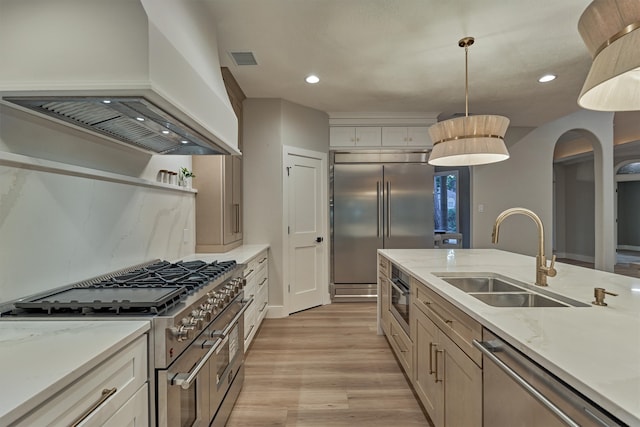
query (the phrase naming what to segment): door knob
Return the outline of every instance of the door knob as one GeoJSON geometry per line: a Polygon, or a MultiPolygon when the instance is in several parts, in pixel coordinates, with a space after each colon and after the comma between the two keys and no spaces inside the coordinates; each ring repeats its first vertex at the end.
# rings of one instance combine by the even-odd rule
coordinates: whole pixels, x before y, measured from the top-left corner
{"type": "Polygon", "coordinates": [[[321,243],[323,241],[323,237],[317,237],[316,240],[317,243],[321,243]]]}

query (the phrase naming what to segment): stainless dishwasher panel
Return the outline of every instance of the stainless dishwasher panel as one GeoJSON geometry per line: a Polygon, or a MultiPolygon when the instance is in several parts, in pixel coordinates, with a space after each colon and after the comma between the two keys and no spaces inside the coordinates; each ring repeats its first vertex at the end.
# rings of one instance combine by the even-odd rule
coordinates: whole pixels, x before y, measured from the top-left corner
{"type": "Polygon", "coordinates": [[[606,414],[587,399],[492,333],[484,329],[482,343],[474,341],[474,345],[483,352],[483,412],[484,426],[537,427],[555,427],[578,426],[582,427],[625,426],[625,425],[606,414]]]}

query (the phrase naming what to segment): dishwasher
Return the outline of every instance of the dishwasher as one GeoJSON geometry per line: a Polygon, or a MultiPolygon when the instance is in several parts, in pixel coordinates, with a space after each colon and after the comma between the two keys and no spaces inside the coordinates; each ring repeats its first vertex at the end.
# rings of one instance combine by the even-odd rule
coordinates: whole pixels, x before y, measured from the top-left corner
{"type": "Polygon", "coordinates": [[[593,403],[485,328],[482,343],[474,340],[474,344],[483,354],[483,412],[484,426],[537,427],[585,427],[622,426],[626,425],[605,413],[593,403]]]}

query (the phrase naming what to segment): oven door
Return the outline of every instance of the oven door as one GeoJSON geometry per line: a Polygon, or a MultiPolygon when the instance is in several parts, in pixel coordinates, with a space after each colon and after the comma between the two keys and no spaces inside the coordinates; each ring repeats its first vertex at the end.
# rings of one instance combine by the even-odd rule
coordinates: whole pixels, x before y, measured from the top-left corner
{"type": "Polygon", "coordinates": [[[157,403],[158,425],[164,427],[194,427],[209,426],[210,412],[208,395],[210,390],[209,379],[209,371],[213,358],[222,345],[222,339],[212,340],[200,340],[195,342],[187,349],[165,370],[157,370],[157,379],[158,399],[157,403]]]}
{"type": "Polygon", "coordinates": [[[253,303],[253,297],[247,301],[237,300],[235,308],[226,313],[223,319],[217,320],[207,332],[208,336],[222,338],[222,344],[216,352],[215,358],[210,367],[209,376],[209,399],[210,417],[212,421],[212,426],[225,426],[243,382],[244,376],[243,366],[244,362],[244,313],[249,305],[253,303]],[[224,330],[216,329],[216,326],[224,326],[224,330]]]}
{"type": "Polygon", "coordinates": [[[410,289],[408,285],[401,280],[395,279],[389,281],[391,288],[391,302],[390,309],[393,315],[407,334],[410,335],[409,324],[410,320],[409,316],[410,310],[410,289]]]}

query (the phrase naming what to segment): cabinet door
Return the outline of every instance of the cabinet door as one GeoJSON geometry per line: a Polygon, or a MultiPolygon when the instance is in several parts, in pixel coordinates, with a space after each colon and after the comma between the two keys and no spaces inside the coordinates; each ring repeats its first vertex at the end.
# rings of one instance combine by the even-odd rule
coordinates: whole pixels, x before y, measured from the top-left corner
{"type": "Polygon", "coordinates": [[[330,127],[330,146],[356,146],[356,127],[330,127]]]}
{"type": "Polygon", "coordinates": [[[382,146],[407,146],[408,140],[407,127],[382,127],[382,146]]]}
{"type": "Polygon", "coordinates": [[[408,127],[407,130],[407,145],[412,146],[418,146],[424,148],[429,148],[433,145],[431,139],[428,134],[428,127],[408,127]]]}
{"type": "Polygon", "coordinates": [[[414,350],[414,373],[412,381],[415,390],[422,403],[430,417],[436,427],[444,426],[443,397],[444,384],[441,378],[436,378],[436,351],[443,351],[439,348],[438,337],[439,331],[433,322],[420,310],[413,310],[415,313],[412,327],[414,350]]]}
{"type": "Polygon", "coordinates": [[[356,127],[356,133],[355,131],[356,139],[356,146],[381,146],[382,141],[381,136],[381,127],[356,127]]]}
{"type": "Polygon", "coordinates": [[[460,348],[443,333],[439,330],[439,339],[443,352],[443,365],[439,367],[444,383],[444,417],[445,425],[449,427],[464,426],[482,426],[482,371],[460,348]]]}
{"type": "Polygon", "coordinates": [[[389,310],[390,310],[390,285],[388,279],[384,274],[380,273],[379,276],[381,293],[380,298],[380,307],[381,327],[384,333],[388,335],[390,334],[390,318],[391,314],[389,310]]]}
{"type": "Polygon", "coordinates": [[[224,179],[223,206],[224,210],[223,219],[224,226],[223,235],[223,243],[226,244],[232,243],[242,238],[241,228],[242,206],[242,162],[240,157],[236,156],[224,156],[224,179]]]}

